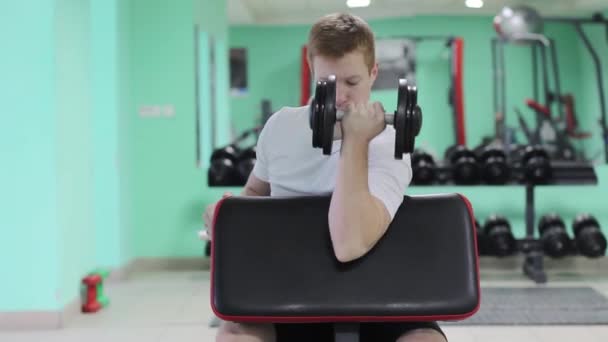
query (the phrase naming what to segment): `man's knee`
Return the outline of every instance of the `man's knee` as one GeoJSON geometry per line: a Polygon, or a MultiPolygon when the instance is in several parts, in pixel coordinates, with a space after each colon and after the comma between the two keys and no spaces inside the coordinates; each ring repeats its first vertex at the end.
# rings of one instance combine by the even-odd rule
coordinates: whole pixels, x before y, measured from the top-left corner
{"type": "Polygon", "coordinates": [[[399,337],[399,339],[395,342],[447,342],[446,338],[442,334],[437,331],[433,329],[424,328],[420,329],[413,330],[399,337]]]}
{"type": "Polygon", "coordinates": [[[216,342],[276,342],[276,333],[272,324],[246,324],[223,321],[221,323],[216,336],[216,342]]]}

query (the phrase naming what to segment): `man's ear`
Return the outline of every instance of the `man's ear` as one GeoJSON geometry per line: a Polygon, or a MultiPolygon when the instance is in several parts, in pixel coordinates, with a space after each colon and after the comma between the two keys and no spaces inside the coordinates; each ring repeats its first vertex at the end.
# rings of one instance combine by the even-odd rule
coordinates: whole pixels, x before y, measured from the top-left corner
{"type": "Polygon", "coordinates": [[[374,65],[371,70],[370,75],[372,81],[372,85],[374,83],[377,77],[378,73],[378,64],[376,63],[374,63],[374,65]]]}

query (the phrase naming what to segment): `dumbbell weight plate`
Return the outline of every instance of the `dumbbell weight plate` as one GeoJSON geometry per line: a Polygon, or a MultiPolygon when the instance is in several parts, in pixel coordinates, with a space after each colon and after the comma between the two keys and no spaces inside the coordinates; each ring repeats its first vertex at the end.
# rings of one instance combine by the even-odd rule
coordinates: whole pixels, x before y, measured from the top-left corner
{"type": "Polygon", "coordinates": [[[510,172],[507,162],[506,154],[501,149],[490,147],[484,150],[481,155],[482,173],[485,181],[490,184],[503,184],[507,182],[509,178],[510,172]]]}
{"type": "Polygon", "coordinates": [[[334,129],[336,121],[336,109],[335,105],[336,91],[336,87],[335,80],[329,79],[331,80],[324,81],[326,92],[325,92],[323,116],[322,118],[323,126],[322,135],[321,135],[323,150],[323,154],[327,155],[331,154],[333,142],[334,129]]]}
{"type": "Polygon", "coordinates": [[[321,147],[322,139],[322,117],[325,95],[325,88],[322,81],[318,81],[315,90],[315,96],[311,104],[311,109],[310,119],[312,131],[312,144],[314,148],[321,147]]]}
{"type": "Polygon", "coordinates": [[[541,184],[546,182],[551,176],[551,166],[548,153],[540,146],[527,146],[522,160],[522,164],[525,169],[525,175],[527,180],[535,184],[541,184]]]}
{"type": "Polygon", "coordinates": [[[570,240],[567,234],[564,221],[555,213],[551,213],[542,216],[539,222],[539,227],[540,239],[545,253],[554,258],[560,258],[565,256],[568,254],[570,247],[570,240]]]}
{"type": "Polygon", "coordinates": [[[431,155],[423,151],[417,151],[412,154],[411,159],[411,163],[413,171],[413,178],[412,180],[413,184],[431,184],[436,178],[436,174],[435,163],[431,155]]]}
{"type": "Polygon", "coordinates": [[[607,246],[608,244],[606,238],[600,228],[599,222],[594,217],[589,214],[579,214],[575,219],[572,225],[577,246],[580,252],[587,257],[592,258],[596,258],[605,255],[607,246]]]}
{"type": "Polygon", "coordinates": [[[394,155],[396,159],[402,159],[405,148],[405,134],[406,136],[405,128],[406,130],[405,124],[407,105],[407,91],[408,91],[406,82],[399,82],[398,93],[398,98],[397,109],[394,114],[394,123],[393,123],[395,131],[395,146],[394,155]]]}
{"type": "Polygon", "coordinates": [[[405,148],[404,153],[412,153],[414,148],[414,142],[416,126],[414,120],[414,107],[417,100],[416,87],[407,85],[407,90],[406,116],[406,134],[404,138],[405,140],[404,144],[405,148]]]}

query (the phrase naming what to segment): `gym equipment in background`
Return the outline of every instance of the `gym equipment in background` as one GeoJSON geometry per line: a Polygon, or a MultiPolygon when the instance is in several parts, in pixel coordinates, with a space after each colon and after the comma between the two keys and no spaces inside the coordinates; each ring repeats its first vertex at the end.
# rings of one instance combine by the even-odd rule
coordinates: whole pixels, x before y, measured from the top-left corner
{"type": "Polygon", "coordinates": [[[463,67],[464,39],[461,37],[450,37],[447,42],[447,45],[451,48],[450,59],[450,67],[451,81],[449,99],[449,103],[453,110],[453,119],[455,139],[455,143],[461,145],[466,145],[465,117],[464,102],[464,76],[463,67]]]}
{"type": "Polygon", "coordinates": [[[591,258],[597,258],[605,255],[607,246],[607,241],[605,236],[602,232],[599,224],[596,218],[590,214],[584,213],[585,214],[580,214],[573,220],[572,227],[574,234],[577,248],[581,254],[591,258]]]}
{"type": "Polygon", "coordinates": [[[240,177],[237,168],[237,160],[239,152],[236,146],[231,144],[213,151],[211,158],[211,162],[208,171],[208,186],[237,186],[240,182],[240,177]]]}
{"type": "MultiPolygon", "coordinates": [[[[506,147],[510,144],[506,141],[504,118],[506,114],[505,93],[504,45],[511,43],[522,45],[529,44],[532,49],[533,70],[532,76],[534,95],[533,100],[542,104],[548,113],[560,113],[554,121],[554,126],[566,126],[566,137],[580,139],[588,136],[588,134],[576,134],[573,130],[573,103],[561,94],[555,41],[542,34],[543,22],[555,22],[571,24],[574,28],[591,56],[595,70],[600,116],[599,120],[602,130],[602,141],[604,145],[605,161],[608,162],[608,133],[603,75],[601,61],[582,26],[586,24],[603,25],[606,29],[606,35],[608,39],[608,21],[601,13],[597,13],[588,18],[548,17],[542,18],[531,6],[507,6],[494,18],[494,26],[499,38],[492,39],[492,48],[494,79],[494,109],[496,116],[496,139],[503,142],[506,147]],[[540,64],[542,77],[542,84],[544,95],[544,103],[540,102],[538,94],[538,64],[540,64]],[[554,83],[554,91],[549,90],[549,78],[547,53],[551,54],[553,68],[551,77],[554,83]],[[552,110],[553,105],[557,106],[557,111],[552,110]],[[539,52],[542,60],[538,63],[539,52]],[[566,106],[566,115],[563,114],[566,106]]],[[[537,115],[537,133],[544,124],[551,124],[544,121],[550,119],[545,115],[537,115]]],[[[558,150],[565,145],[562,136],[561,141],[557,143],[555,157],[559,158],[566,153],[558,150]]]]}
{"type": "Polygon", "coordinates": [[[239,186],[244,184],[255,163],[255,144],[257,141],[257,137],[263,126],[257,126],[244,131],[228,145],[221,147],[213,151],[210,164],[207,175],[208,181],[208,186],[239,186]],[[255,141],[252,146],[244,147],[238,147],[242,142],[249,138],[255,134],[255,141]]]}
{"type": "Polygon", "coordinates": [[[570,238],[566,229],[566,224],[559,214],[552,212],[543,215],[538,222],[539,239],[528,236],[518,239],[513,235],[509,221],[503,216],[494,213],[488,217],[482,228],[476,218],[477,236],[478,252],[480,256],[487,256],[504,257],[522,253],[526,254],[535,253],[557,259],[572,256],[580,255],[590,258],[597,258],[606,255],[607,241],[596,218],[588,213],[578,214],[572,224],[572,230],[574,234],[574,239],[570,238]]]}
{"type": "Polygon", "coordinates": [[[84,291],[82,298],[84,302],[81,307],[81,311],[84,313],[94,313],[102,309],[102,304],[98,301],[97,294],[97,290],[98,286],[102,281],[102,277],[98,274],[91,274],[82,279],[82,285],[85,287],[80,291],[84,291]]]}
{"type": "Polygon", "coordinates": [[[566,256],[572,251],[571,246],[571,241],[566,230],[566,226],[562,218],[556,213],[550,213],[542,216],[539,221],[538,228],[540,236],[540,240],[544,253],[553,258],[561,258],[566,256]]]}
{"type": "Polygon", "coordinates": [[[483,227],[484,234],[485,236],[486,250],[490,255],[501,257],[513,255],[517,250],[517,243],[515,238],[513,235],[509,221],[501,215],[493,214],[486,221],[483,227]]]}
{"type": "Polygon", "coordinates": [[[509,180],[511,171],[506,154],[502,148],[490,146],[486,146],[480,154],[479,159],[481,166],[481,176],[483,181],[489,184],[506,184],[509,180]]]}
{"type": "Polygon", "coordinates": [[[550,156],[543,147],[538,145],[521,145],[513,148],[511,155],[511,161],[514,168],[520,170],[520,179],[531,184],[545,184],[551,180],[552,174],[552,168],[550,156]]]}
{"type": "Polygon", "coordinates": [[[546,185],[569,184],[592,184],[597,180],[593,167],[589,162],[577,161],[565,161],[551,160],[543,146],[531,145],[513,145],[508,156],[499,145],[481,145],[472,151],[461,145],[449,146],[444,153],[444,159],[440,160],[429,153],[418,149],[412,154],[411,159],[413,174],[412,185],[515,185],[546,185]]]}
{"type": "MultiPolygon", "coordinates": [[[[393,114],[385,112],[385,123],[395,126],[395,149],[394,153],[395,159],[402,159],[404,154],[413,152],[416,137],[419,133],[422,125],[422,113],[420,108],[417,104],[417,87],[408,84],[406,79],[400,79],[398,83],[398,99],[397,108],[393,114]]],[[[312,146],[316,148],[322,148],[324,155],[330,155],[334,136],[334,129],[336,121],[340,121],[345,113],[336,109],[336,75],[330,75],[327,80],[318,81],[315,90],[315,94],[310,106],[309,121],[312,132],[312,146]]]]}
{"type": "Polygon", "coordinates": [[[511,41],[518,41],[518,42],[530,40],[535,41],[544,39],[543,33],[543,22],[537,11],[532,7],[524,5],[516,5],[514,6],[506,6],[495,16],[493,21],[495,30],[503,39],[511,41]]]}
{"type": "Polygon", "coordinates": [[[444,159],[451,170],[451,178],[455,184],[469,185],[479,183],[480,177],[480,169],[476,154],[463,145],[454,145],[445,150],[444,159]]]}
{"type": "Polygon", "coordinates": [[[434,159],[431,155],[420,149],[416,149],[411,156],[411,163],[413,176],[412,177],[412,184],[417,185],[419,184],[424,185],[428,185],[433,183],[436,179],[436,167],[434,159]]]}
{"type": "Polygon", "coordinates": [[[255,164],[256,160],[256,145],[254,145],[241,151],[238,156],[237,161],[237,171],[239,176],[239,180],[240,184],[245,184],[255,164]]]}
{"type": "Polygon", "coordinates": [[[483,226],[480,225],[479,220],[475,217],[474,221],[476,229],[476,235],[478,254],[480,256],[485,256],[490,255],[488,248],[487,237],[483,229],[483,226]]]}
{"type": "Polygon", "coordinates": [[[261,104],[261,116],[260,121],[261,121],[260,125],[264,126],[266,122],[274,112],[272,109],[271,100],[269,99],[262,99],[261,104]]]}

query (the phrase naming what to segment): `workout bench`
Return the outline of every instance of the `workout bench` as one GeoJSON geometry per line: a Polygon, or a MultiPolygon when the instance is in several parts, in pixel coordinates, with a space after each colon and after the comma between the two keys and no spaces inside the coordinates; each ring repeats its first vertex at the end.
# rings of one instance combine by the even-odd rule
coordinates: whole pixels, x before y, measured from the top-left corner
{"type": "Polygon", "coordinates": [[[387,232],[367,255],[351,262],[341,263],[335,257],[330,239],[327,215],[330,202],[330,196],[290,197],[279,198],[263,197],[229,197],[221,201],[216,208],[212,234],[213,238],[211,257],[211,306],[216,315],[223,320],[240,322],[279,323],[333,322],[337,341],[358,341],[358,324],[362,322],[385,321],[432,321],[461,320],[473,315],[479,309],[480,297],[476,234],[472,209],[468,199],[455,193],[419,196],[406,196],[387,232]]]}

